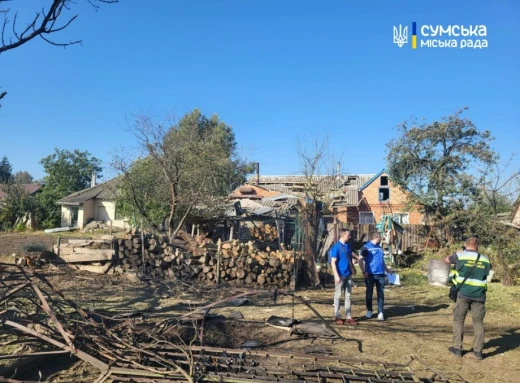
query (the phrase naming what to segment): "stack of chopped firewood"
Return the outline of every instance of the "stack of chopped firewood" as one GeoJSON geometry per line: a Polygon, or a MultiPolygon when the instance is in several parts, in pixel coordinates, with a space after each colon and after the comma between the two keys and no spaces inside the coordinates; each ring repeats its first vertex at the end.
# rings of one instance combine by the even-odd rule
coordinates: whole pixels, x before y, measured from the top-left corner
{"type": "Polygon", "coordinates": [[[253,236],[258,240],[264,242],[273,242],[278,240],[278,232],[276,227],[269,224],[263,224],[265,225],[257,226],[255,225],[251,230],[253,236]]]}
{"type": "Polygon", "coordinates": [[[235,240],[221,243],[220,253],[217,245],[209,239],[201,237],[193,237],[181,231],[172,242],[166,237],[151,235],[142,236],[134,230],[126,234],[125,238],[117,240],[116,248],[122,269],[128,271],[133,270],[140,271],[144,268],[146,274],[155,275],[161,275],[167,278],[187,280],[195,279],[206,284],[214,284],[219,280],[239,285],[254,286],[269,286],[286,287],[291,281],[293,266],[293,253],[289,251],[272,251],[268,246],[265,251],[258,250],[252,242],[244,243],[235,240]]]}

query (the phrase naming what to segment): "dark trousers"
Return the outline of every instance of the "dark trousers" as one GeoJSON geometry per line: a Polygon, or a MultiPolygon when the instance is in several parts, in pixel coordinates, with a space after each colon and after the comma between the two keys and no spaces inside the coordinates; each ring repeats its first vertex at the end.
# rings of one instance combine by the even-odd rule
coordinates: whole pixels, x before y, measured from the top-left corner
{"type": "Polygon", "coordinates": [[[372,311],[372,307],[373,291],[374,285],[376,286],[378,311],[379,313],[383,313],[384,303],[384,292],[385,278],[385,274],[369,274],[369,279],[365,278],[366,292],[366,303],[367,311],[372,311]]]}
{"type": "Polygon", "coordinates": [[[454,305],[453,313],[454,317],[453,336],[453,344],[456,349],[462,350],[463,344],[463,331],[465,319],[468,311],[471,313],[472,317],[474,333],[473,340],[473,351],[478,352],[482,352],[485,334],[483,321],[485,314],[485,305],[483,302],[479,302],[458,297],[454,305]]]}

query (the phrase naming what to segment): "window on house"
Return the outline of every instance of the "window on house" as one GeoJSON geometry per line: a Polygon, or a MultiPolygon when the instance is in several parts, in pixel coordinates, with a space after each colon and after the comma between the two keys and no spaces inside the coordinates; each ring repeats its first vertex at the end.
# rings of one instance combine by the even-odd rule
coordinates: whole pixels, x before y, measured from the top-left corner
{"type": "Polygon", "coordinates": [[[380,179],[380,186],[388,186],[388,176],[381,176],[380,179]]]}
{"type": "Polygon", "coordinates": [[[374,216],[372,212],[360,212],[359,215],[359,223],[362,224],[373,224],[374,222],[374,216]]]}
{"type": "Polygon", "coordinates": [[[390,197],[390,190],[389,188],[385,188],[381,187],[380,189],[379,187],[379,201],[388,201],[390,197]]]}
{"type": "Polygon", "coordinates": [[[409,213],[394,213],[393,216],[393,220],[398,223],[401,224],[409,224],[409,213]]]}

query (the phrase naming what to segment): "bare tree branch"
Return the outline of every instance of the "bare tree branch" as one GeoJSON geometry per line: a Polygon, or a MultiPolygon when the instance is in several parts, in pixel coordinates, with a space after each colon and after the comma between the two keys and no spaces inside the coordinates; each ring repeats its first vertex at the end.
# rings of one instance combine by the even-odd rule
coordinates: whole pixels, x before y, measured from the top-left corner
{"type": "MultiPolygon", "coordinates": [[[[66,47],[70,45],[81,44],[83,40],[72,40],[68,42],[57,42],[47,37],[52,34],[58,33],[69,27],[77,18],[77,14],[71,17],[67,21],[62,14],[63,9],[67,10],[71,9],[70,4],[76,3],[72,0],[47,0],[51,4],[47,13],[44,8],[36,14],[22,31],[18,32],[17,24],[18,16],[18,12],[14,13],[12,24],[12,37],[7,36],[7,27],[10,22],[9,16],[11,9],[0,9],[0,14],[3,14],[4,18],[2,26],[0,39],[1,43],[0,48],[0,54],[19,47],[27,43],[37,37],[39,37],[49,44],[55,46],[66,47]],[[61,27],[57,23],[66,20],[61,27]]],[[[95,3],[102,3],[111,4],[119,2],[119,0],[87,0],[96,10],[100,7],[95,3]]],[[[3,3],[15,1],[13,0],[0,0],[0,7],[3,3]]],[[[6,96],[7,92],[0,92],[0,100],[6,96]]]]}

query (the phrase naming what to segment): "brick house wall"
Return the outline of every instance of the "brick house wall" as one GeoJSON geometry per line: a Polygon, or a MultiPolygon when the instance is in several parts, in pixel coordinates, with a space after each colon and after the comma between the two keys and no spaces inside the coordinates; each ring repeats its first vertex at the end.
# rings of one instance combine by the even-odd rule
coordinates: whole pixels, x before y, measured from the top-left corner
{"type": "Polygon", "coordinates": [[[348,207],[345,219],[350,223],[356,224],[369,222],[365,221],[370,217],[371,212],[374,220],[370,223],[375,223],[379,222],[382,216],[386,214],[393,214],[400,213],[408,216],[408,224],[423,224],[423,217],[416,207],[409,210],[406,208],[407,200],[407,195],[400,187],[396,185],[388,178],[388,174],[385,172],[380,175],[364,189],[359,192],[359,206],[355,207],[348,207]],[[388,190],[389,195],[387,201],[379,201],[380,188],[388,190]],[[387,185],[381,185],[381,177],[386,177],[387,185]]]}

